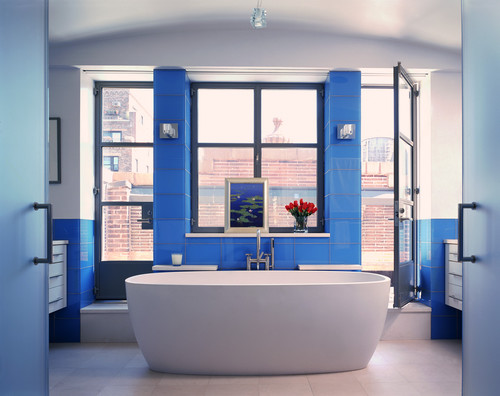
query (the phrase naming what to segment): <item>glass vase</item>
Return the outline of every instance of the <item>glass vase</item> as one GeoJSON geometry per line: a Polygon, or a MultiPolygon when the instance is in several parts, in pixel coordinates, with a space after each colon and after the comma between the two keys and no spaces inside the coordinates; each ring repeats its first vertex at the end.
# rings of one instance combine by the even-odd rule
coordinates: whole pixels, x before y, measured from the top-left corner
{"type": "Polygon", "coordinates": [[[299,217],[295,217],[294,226],[294,233],[306,233],[308,232],[307,221],[308,217],[306,216],[297,216],[299,217]]]}

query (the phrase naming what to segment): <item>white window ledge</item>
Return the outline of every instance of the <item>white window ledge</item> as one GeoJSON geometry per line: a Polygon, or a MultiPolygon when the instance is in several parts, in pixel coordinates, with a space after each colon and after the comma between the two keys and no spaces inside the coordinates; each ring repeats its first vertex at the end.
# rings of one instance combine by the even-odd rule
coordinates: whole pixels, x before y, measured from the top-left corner
{"type": "MultiPolygon", "coordinates": [[[[186,233],[185,236],[187,238],[255,238],[257,233],[186,233]]],[[[275,238],[291,238],[289,237],[298,238],[321,238],[330,237],[330,233],[261,233],[261,237],[264,238],[270,237],[275,238]]]]}

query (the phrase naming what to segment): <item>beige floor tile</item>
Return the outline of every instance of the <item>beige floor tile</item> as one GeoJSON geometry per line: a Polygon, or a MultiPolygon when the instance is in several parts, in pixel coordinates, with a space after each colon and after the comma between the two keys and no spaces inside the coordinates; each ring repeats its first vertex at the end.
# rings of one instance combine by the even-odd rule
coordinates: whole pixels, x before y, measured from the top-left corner
{"type": "Polygon", "coordinates": [[[312,390],[314,396],[367,396],[366,392],[361,384],[357,382],[337,382],[335,383],[321,383],[311,384],[312,390]]]}
{"type": "Polygon", "coordinates": [[[112,386],[107,386],[102,389],[98,394],[98,396],[151,396],[155,388],[155,385],[147,385],[135,386],[131,385],[127,386],[111,385],[112,386]]]}
{"type": "Polygon", "coordinates": [[[153,391],[151,396],[205,396],[207,385],[193,384],[186,384],[182,385],[157,385],[153,391]]]}
{"type": "Polygon", "coordinates": [[[209,384],[206,389],[205,396],[259,396],[259,384],[209,384]]]}

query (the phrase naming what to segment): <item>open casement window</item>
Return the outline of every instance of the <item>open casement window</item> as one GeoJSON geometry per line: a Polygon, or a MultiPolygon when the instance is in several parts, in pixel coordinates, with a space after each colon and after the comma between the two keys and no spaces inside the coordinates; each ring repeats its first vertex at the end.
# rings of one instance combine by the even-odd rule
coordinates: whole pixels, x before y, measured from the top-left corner
{"type": "Polygon", "coordinates": [[[394,163],[395,169],[394,192],[394,273],[395,277],[394,306],[400,308],[415,298],[418,288],[417,284],[416,249],[417,235],[416,228],[417,208],[415,196],[418,192],[416,187],[417,175],[416,151],[417,147],[417,93],[416,85],[400,63],[394,69],[394,163]]]}
{"type": "Polygon", "coordinates": [[[97,83],[96,116],[96,202],[96,253],[96,288],[95,293],[97,299],[126,299],[124,281],[127,277],[142,273],[151,272],[153,261],[153,91],[151,83],[107,83],[97,83]]]}
{"type": "Polygon", "coordinates": [[[269,179],[269,228],[271,232],[291,232],[293,228],[293,218],[283,207],[290,202],[302,198],[317,205],[319,210],[309,218],[309,232],[319,232],[323,230],[323,111],[322,84],[247,84],[197,83],[192,85],[193,92],[192,131],[192,196],[193,232],[224,232],[224,183],[226,178],[260,177],[269,179]]]}

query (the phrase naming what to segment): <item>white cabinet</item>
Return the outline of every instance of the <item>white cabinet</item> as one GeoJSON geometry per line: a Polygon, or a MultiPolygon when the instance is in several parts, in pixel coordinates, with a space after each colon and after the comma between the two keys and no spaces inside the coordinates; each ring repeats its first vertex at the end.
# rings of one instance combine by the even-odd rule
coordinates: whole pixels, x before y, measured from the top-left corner
{"type": "Polygon", "coordinates": [[[48,278],[48,287],[49,313],[53,312],[66,307],[67,305],[67,247],[68,241],[64,240],[53,240],[53,250],[52,261],[49,265],[48,278]]]}
{"type": "Polygon", "coordinates": [[[462,310],[462,263],[458,261],[458,247],[457,240],[444,240],[445,246],[445,304],[460,310],[462,310]]]}

